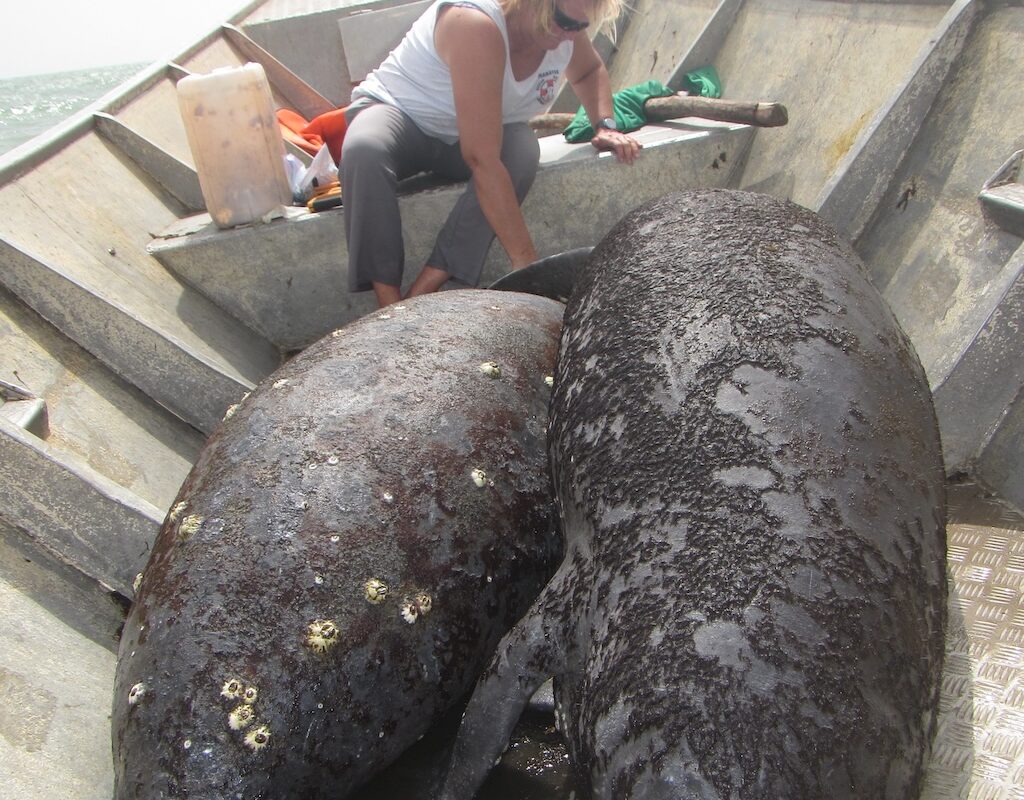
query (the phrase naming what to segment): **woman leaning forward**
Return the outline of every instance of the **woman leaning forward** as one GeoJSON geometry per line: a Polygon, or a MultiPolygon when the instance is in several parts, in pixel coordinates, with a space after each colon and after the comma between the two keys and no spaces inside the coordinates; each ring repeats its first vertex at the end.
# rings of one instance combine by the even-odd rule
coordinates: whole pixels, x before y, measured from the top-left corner
{"type": "Polygon", "coordinates": [[[621,0],[436,0],[416,22],[396,49],[353,93],[341,161],[350,291],[374,290],[380,306],[400,300],[404,254],[397,193],[398,180],[426,171],[444,178],[470,181],[438,236],[432,253],[409,289],[408,297],[435,291],[451,278],[471,286],[477,285],[490,244],[496,235],[516,270],[538,259],[520,207],[536,175],[540,148],[527,120],[549,108],[562,77],[570,83],[597,132],[591,144],[631,165],[640,153],[639,142],[615,129],[609,75],[585,31],[612,23],[621,10],[621,0]]]}

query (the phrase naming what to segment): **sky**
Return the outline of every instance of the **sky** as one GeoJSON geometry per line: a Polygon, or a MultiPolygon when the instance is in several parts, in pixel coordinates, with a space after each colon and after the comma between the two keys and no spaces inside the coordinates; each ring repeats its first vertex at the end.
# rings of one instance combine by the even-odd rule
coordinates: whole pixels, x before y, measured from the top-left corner
{"type": "Polygon", "coordinates": [[[167,59],[248,4],[248,0],[4,0],[0,16],[0,78],[167,59]]]}

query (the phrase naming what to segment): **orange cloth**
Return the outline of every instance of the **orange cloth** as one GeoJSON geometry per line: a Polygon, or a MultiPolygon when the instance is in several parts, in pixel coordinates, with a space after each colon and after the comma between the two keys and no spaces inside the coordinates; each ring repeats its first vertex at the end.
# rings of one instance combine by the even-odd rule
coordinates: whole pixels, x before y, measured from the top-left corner
{"type": "Polygon", "coordinates": [[[311,155],[316,155],[323,145],[327,145],[335,164],[340,163],[342,145],[347,126],[344,116],[345,108],[341,108],[316,116],[312,121],[308,121],[296,112],[289,109],[279,109],[276,113],[282,136],[311,155]]]}
{"type": "Polygon", "coordinates": [[[286,141],[290,142],[311,155],[315,156],[324,143],[322,137],[315,135],[307,136],[303,133],[309,122],[295,111],[281,108],[277,110],[276,114],[282,136],[286,141]]]}
{"type": "Polygon", "coordinates": [[[319,137],[327,145],[336,165],[340,164],[342,145],[347,128],[347,123],[344,116],[347,106],[316,116],[306,127],[302,135],[319,137]]]}

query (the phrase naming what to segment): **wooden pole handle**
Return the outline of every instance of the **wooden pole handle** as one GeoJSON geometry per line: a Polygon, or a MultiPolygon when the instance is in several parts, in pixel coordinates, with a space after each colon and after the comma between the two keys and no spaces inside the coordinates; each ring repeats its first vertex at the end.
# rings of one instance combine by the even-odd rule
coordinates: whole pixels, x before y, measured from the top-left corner
{"type": "MultiPolygon", "coordinates": [[[[720,121],[767,127],[782,126],[788,124],[788,111],[784,105],[772,102],[737,101],[684,95],[650,98],[645,104],[645,113],[649,122],[665,121],[689,116],[720,121]]],[[[572,122],[574,113],[551,113],[534,116],[530,121],[530,126],[541,136],[560,132],[572,122]]]]}

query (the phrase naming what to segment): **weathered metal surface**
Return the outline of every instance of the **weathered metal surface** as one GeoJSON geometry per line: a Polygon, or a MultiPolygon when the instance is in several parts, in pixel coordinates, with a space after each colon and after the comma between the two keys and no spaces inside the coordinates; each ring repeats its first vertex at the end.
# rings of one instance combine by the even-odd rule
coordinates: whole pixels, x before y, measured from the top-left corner
{"type": "Polygon", "coordinates": [[[935,728],[946,614],[944,474],[935,416],[922,365],[857,258],[818,217],[793,204],[747,193],[712,191],[668,196],[628,215],[591,254],[567,307],[551,414],[548,445],[567,545],[564,563],[523,621],[504,639],[468,707],[444,798],[469,797],[497,754],[529,693],[549,674],[555,675],[556,712],[584,791],[596,798],[908,798],[920,792],[927,749],[935,728]]]}
{"type": "Polygon", "coordinates": [[[547,402],[563,306],[546,299],[510,293],[461,291],[421,298],[378,312],[321,340],[277,371],[238,407],[205,447],[161,531],[123,633],[114,698],[113,729],[117,798],[342,797],[400,754],[469,689],[500,636],[517,620],[554,570],[559,554],[544,444],[547,402]]]}
{"type": "MultiPolygon", "coordinates": [[[[218,306],[286,351],[308,345],[326,332],[373,310],[373,293],[350,293],[345,290],[347,255],[340,208],[313,214],[293,207],[282,220],[224,231],[215,229],[204,214],[200,230],[171,226],[147,250],[184,282],[198,288],[218,306]]],[[[539,253],[552,253],[595,244],[627,210],[669,191],[706,186],[728,186],[755,134],[751,127],[710,122],[699,126],[680,124],[648,126],[635,134],[644,146],[644,154],[633,166],[620,165],[611,154],[599,154],[590,144],[570,145],[560,136],[541,139],[541,167],[522,210],[539,253]]],[[[411,282],[432,250],[437,234],[464,188],[463,184],[431,184],[434,188],[402,194],[399,201],[404,227],[407,285],[411,282]]],[[[495,245],[486,260],[480,285],[487,285],[510,270],[504,249],[495,245]]]]}

